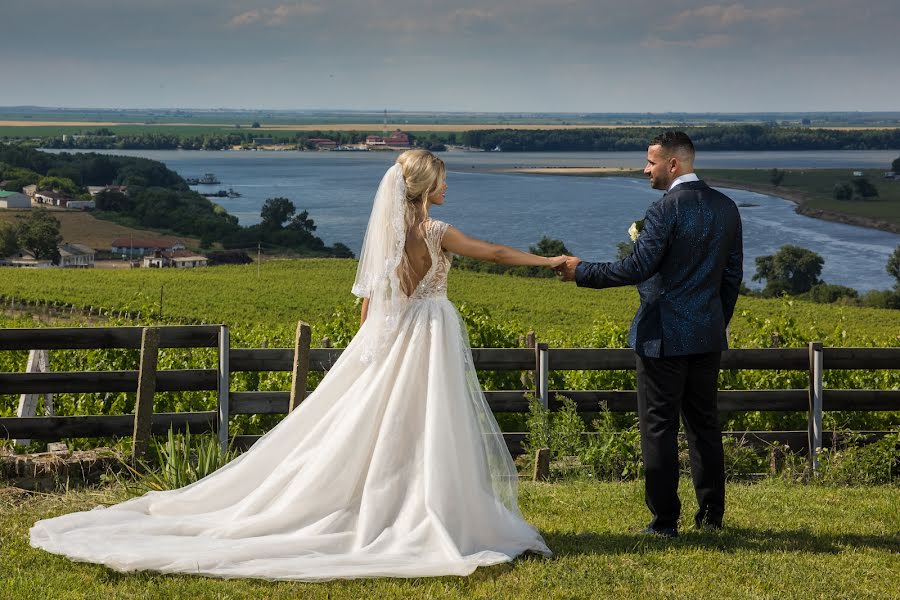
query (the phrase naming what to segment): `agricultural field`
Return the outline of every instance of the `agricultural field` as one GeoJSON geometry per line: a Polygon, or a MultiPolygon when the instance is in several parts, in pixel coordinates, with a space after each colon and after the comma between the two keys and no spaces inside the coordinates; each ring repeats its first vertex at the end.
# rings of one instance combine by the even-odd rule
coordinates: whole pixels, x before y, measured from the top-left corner
{"type": "MultiPolygon", "coordinates": [[[[291,340],[297,320],[305,320],[317,328],[324,328],[336,309],[355,310],[350,288],[356,273],[356,261],[342,259],[272,259],[259,265],[227,266],[194,270],[135,270],[112,272],[101,270],[3,270],[0,295],[21,300],[47,301],[114,310],[140,311],[145,315],[186,322],[230,324],[235,331],[264,328],[281,341],[291,340]]],[[[450,271],[450,297],[454,302],[486,311],[491,318],[518,332],[535,331],[540,339],[571,346],[591,345],[591,330],[598,324],[627,329],[639,302],[635,289],[630,287],[601,290],[583,289],[551,279],[536,279],[458,271],[450,271]]],[[[834,334],[851,345],[900,345],[900,311],[741,297],[730,330],[737,339],[754,337],[767,319],[792,318],[799,343],[834,334]]]]}
{"type": "MultiPolygon", "coordinates": [[[[222,323],[231,326],[232,348],[293,347],[297,320],[312,324],[314,347],[326,336],[337,348],[347,344],[358,328],[359,310],[350,291],[357,263],[341,259],[266,260],[260,265],[228,266],[189,270],[3,270],[0,295],[0,327],[222,323]],[[46,304],[58,307],[48,313],[46,304]]],[[[626,347],[628,327],[639,302],[634,288],[589,290],[551,280],[451,271],[450,296],[460,309],[473,347],[521,347],[528,330],[553,347],[626,347]]],[[[900,311],[741,297],[730,330],[731,347],[801,347],[812,341],[821,341],[827,346],[900,346],[900,311]]],[[[54,351],[53,370],[111,370],[136,368],[137,351],[54,351]]],[[[721,389],[802,389],[808,385],[807,373],[800,371],[723,371],[721,389]]],[[[634,389],[634,371],[563,371],[551,373],[550,389],[634,389]]],[[[133,410],[134,394],[68,395],[56,399],[58,414],[123,414],[133,410]]],[[[826,371],[826,386],[838,389],[900,389],[900,370],[840,371],[826,371]]],[[[736,429],[805,429],[805,414],[755,411],[728,415],[726,427],[736,429]]],[[[900,424],[900,412],[828,413],[828,426],[858,429],[890,429],[900,424]]],[[[158,412],[214,409],[215,395],[195,392],[164,394],[156,402],[158,412]]],[[[160,369],[214,367],[215,352],[204,350],[185,351],[167,350],[160,355],[160,369]]],[[[234,376],[232,390],[281,390],[289,388],[288,373],[243,374],[234,376]]],[[[519,373],[480,373],[484,389],[522,389],[519,373]]],[[[274,416],[253,416],[236,420],[235,431],[255,433],[278,421],[274,416]]],[[[28,352],[0,352],[0,371],[23,371],[28,352]]],[[[16,398],[0,395],[0,416],[15,414],[16,398]]],[[[507,431],[522,431],[520,415],[500,423],[507,431]]],[[[321,374],[310,374],[311,387],[321,374]]]]}
{"type": "MultiPolygon", "coordinates": [[[[187,247],[196,248],[200,245],[198,239],[176,234],[165,234],[148,230],[128,227],[109,220],[100,219],[87,212],[70,210],[53,210],[52,215],[60,221],[60,231],[64,242],[83,244],[95,249],[109,251],[113,239],[133,237],[138,238],[148,238],[168,237],[181,240],[187,247]]],[[[17,210],[4,209],[0,211],[0,221],[15,225],[27,216],[29,209],[17,210]]]]}

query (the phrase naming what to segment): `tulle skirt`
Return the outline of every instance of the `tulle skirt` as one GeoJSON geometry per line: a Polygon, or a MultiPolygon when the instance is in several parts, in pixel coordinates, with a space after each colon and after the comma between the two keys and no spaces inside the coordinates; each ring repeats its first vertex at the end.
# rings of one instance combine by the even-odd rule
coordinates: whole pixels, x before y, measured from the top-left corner
{"type": "Polygon", "coordinates": [[[150,570],[166,573],[189,573],[226,578],[247,577],[275,580],[317,580],[382,576],[407,577],[469,574],[478,567],[509,561],[525,551],[551,555],[540,534],[523,519],[517,505],[515,470],[496,423],[477,382],[465,328],[455,308],[445,297],[409,301],[390,342],[373,361],[361,360],[375,330],[367,321],[317,388],[297,408],[242,455],[208,477],[177,490],[149,493],[115,505],[38,521],[30,531],[31,545],[82,562],[100,563],[118,571],[150,570]]]}

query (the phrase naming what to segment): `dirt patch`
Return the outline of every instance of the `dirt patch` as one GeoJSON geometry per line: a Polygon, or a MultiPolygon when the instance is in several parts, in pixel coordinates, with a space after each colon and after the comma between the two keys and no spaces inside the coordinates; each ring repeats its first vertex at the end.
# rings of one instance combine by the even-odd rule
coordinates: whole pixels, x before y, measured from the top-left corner
{"type": "Polygon", "coordinates": [[[50,452],[31,454],[8,454],[0,456],[0,479],[13,487],[31,491],[48,492],[61,489],[94,485],[100,482],[100,476],[108,472],[118,472],[125,468],[121,456],[110,448],[95,448],[97,449],[69,452],[50,452]]]}

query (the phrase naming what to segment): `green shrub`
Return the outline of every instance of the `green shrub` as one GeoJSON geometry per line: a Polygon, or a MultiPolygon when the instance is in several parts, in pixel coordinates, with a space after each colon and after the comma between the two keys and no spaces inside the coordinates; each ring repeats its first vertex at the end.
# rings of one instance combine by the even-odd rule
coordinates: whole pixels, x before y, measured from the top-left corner
{"type": "Polygon", "coordinates": [[[131,493],[140,494],[150,491],[156,491],[177,489],[204,478],[237,457],[238,452],[231,448],[223,451],[215,435],[191,435],[189,428],[182,434],[176,435],[170,427],[166,442],[160,444],[155,438],[151,438],[151,457],[149,461],[138,460],[137,468],[128,467],[133,480],[127,481],[117,475],[116,479],[128,488],[131,493]]]}

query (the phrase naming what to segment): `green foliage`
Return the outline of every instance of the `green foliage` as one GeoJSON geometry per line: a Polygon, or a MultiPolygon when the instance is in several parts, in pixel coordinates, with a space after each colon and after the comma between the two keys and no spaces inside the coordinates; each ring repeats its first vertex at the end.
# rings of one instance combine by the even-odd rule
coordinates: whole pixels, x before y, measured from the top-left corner
{"type": "Polygon", "coordinates": [[[878,190],[866,177],[855,177],[852,181],[854,192],[854,198],[858,198],[863,200],[867,200],[877,198],[879,194],[878,190]]]}
{"type": "Polygon", "coordinates": [[[900,291],[900,245],[898,245],[889,258],[886,265],[886,270],[896,281],[896,286],[899,293],[900,291]]]}
{"type": "Polygon", "coordinates": [[[865,306],[869,307],[885,309],[900,309],[900,290],[890,291],[892,290],[871,290],[860,296],[860,303],[865,306]]]}
{"type": "Polygon", "coordinates": [[[581,452],[581,460],[590,470],[591,475],[597,480],[614,481],[637,479],[643,476],[643,467],[640,444],[640,433],[636,424],[622,429],[611,412],[604,410],[592,423],[595,434],[588,436],[586,445],[581,452]]]}
{"type": "Polygon", "coordinates": [[[152,457],[150,461],[138,460],[138,469],[128,467],[134,480],[130,481],[121,476],[116,476],[120,483],[124,484],[136,495],[151,491],[171,490],[183,487],[207,476],[237,457],[238,451],[230,449],[223,452],[216,436],[209,434],[198,436],[192,436],[188,427],[184,434],[175,434],[170,427],[165,443],[159,443],[155,438],[151,438],[152,457]]]}
{"type": "Polygon", "coordinates": [[[900,173],[900,157],[897,157],[899,158],[893,160],[891,166],[891,170],[895,173],[900,173]]]}
{"type": "Polygon", "coordinates": [[[813,286],[806,295],[811,302],[822,303],[832,303],[841,300],[852,300],[858,298],[859,294],[855,289],[840,285],[828,284],[823,282],[813,286]]]}
{"type": "Polygon", "coordinates": [[[755,281],[766,280],[765,295],[775,296],[785,293],[793,295],[805,293],[818,283],[824,261],[822,257],[814,252],[803,248],[791,245],[784,245],[773,255],[756,257],[757,270],[752,279],[755,281]]]}
{"type": "Polygon", "coordinates": [[[853,197],[853,188],[851,184],[846,182],[834,184],[833,194],[835,199],[840,201],[851,200],[853,197]]]}
{"type": "Polygon", "coordinates": [[[81,191],[79,187],[75,182],[68,178],[48,175],[40,178],[37,184],[39,190],[49,190],[65,194],[70,197],[78,195],[81,191]]]}
{"type": "Polygon", "coordinates": [[[818,478],[820,482],[835,485],[873,485],[900,482],[900,431],[896,431],[875,442],[864,445],[860,443],[864,436],[850,431],[835,432],[835,438],[841,440],[831,448],[824,448],[819,452],[820,470],[818,478]]]}
{"type": "Polygon", "coordinates": [[[51,260],[55,264],[59,264],[60,256],[58,246],[63,239],[60,233],[60,221],[45,209],[35,209],[30,211],[27,217],[18,227],[17,234],[18,246],[31,252],[36,259],[51,260]]]}
{"type": "Polygon", "coordinates": [[[260,213],[263,227],[273,229],[282,229],[285,223],[293,216],[296,211],[294,204],[288,199],[283,197],[267,198],[262,207],[260,213]]]}
{"type": "Polygon", "coordinates": [[[783,181],[785,176],[785,172],[776,168],[772,168],[770,172],[770,183],[774,186],[778,187],[783,181]]]}
{"type": "Polygon", "coordinates": [[[540,448],[550,448],[551,460],[561,460],[577,456],[583,447],[582,436],[585,429],[584,422],[577,412],[577,408],[574,402],[567,398],[561,398],[562,406],[558,411],[552,411],[544,408],[536,398],[530,396],[528,414],[526,418],[526,425],[528,429],[528,435],[524,443],[525,454],[533,455],[540,448]]]}
{"type": "MultiPolygon", "coordinates": [[[[885,130],[827,130],[766,125],[712,125],[703,127],[682,127],[699,151],[719,150],[740,151],[775,150],[808,150],[895,149],[900,146],[900,130],[893,128],[885,130]]],[[[594,151],[626,151],[645,150],[652,134],[647,128],[624,127],[614,129],[594,128],[590,129],[542,130],[486,129],[465,131],[462,136],[462,144],[490,150],[498,146],[505,152],[594,151]]]]}
{"type": "Polygon", "coordinates": [[[17,251],[19,246],[16,229],[12,224],[6,223],[0,223],[0,259],[4,258],[13,254],[17,251]]]}

